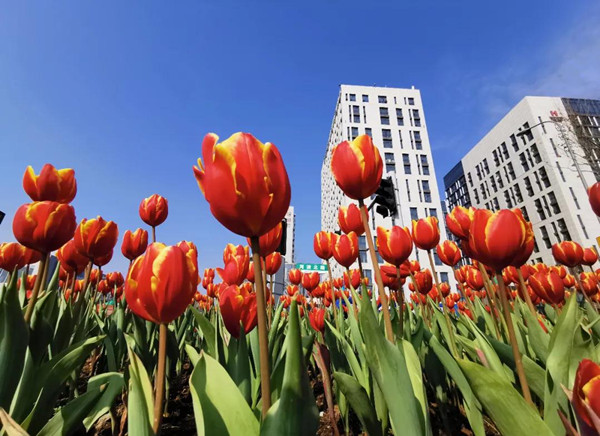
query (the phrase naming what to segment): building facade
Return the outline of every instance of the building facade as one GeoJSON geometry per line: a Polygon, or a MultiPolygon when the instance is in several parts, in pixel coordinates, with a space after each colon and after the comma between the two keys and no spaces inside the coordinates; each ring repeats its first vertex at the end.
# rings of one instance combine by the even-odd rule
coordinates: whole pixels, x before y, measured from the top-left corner
{"type": "Polygon", "coordinates": [[[587,247],[596,246],[596,237],[600,235],[600,223],[589,205],[586,188],[600,179],[600,101],[551,97],[525,97],[482,139],[474,146],[444,178],[447,205],[448,211],[457,205],[496,210],[507,208],[520,208],[525,218],[532,222],[536,240],[536,245],[531,259],[539,262],[554,263],[551,251],[552,244],[565,240],[573,240],[587,247]]]}
{"type": "MultiPolygon", "coordinates": [[[[353,201],[345,196],[336,184],[330,169],[332,149],[339,143],[346,140],[350,141],[363,133],[371,136],[384,161],[384,177],[391,177],[395,188],[398,212],[395,216],[384,218],[371,210],[369,217],[371,232],[376,237],[376,226],[390,227],[396,225],[410,228],[412,220],[432,215],[443,218],[442,209],[420,93],[418,89],[410,89],[341,85],[322,168],[321,177],[321,229],[328,231],[338,231],[338,208],[353,201]]],[[[371,284],[374,280],[373,267],[363,235],[359,241],[362,267],[371,284]]],[[[455,282],[452,270],[440,262],[435,255],[436,268],[442,281],[455,282]]],[[[410,258],[419,260],[423,267],[429,267],[428,254],[415,248],[410,258]]],[[[340,266],[332,261],[333,276],[340,276],[343,272],[340,266]]],[[[445,226],[440,222],[441,239],[446,239],[445,226]]],[[[366,199],[367,206],[373,200],[366,199]]]]}

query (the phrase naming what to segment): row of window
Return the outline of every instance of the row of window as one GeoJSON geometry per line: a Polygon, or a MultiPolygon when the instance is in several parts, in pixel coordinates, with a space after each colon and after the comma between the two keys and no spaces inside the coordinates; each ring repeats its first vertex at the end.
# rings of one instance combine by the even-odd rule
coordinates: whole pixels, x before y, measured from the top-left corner
{"type": "MultiPolygon", "coordinates": [[[[422,150],[422,139],[420,131],[410,130],[409,135],[412,149],[422,150]]],[[[393,148],[392,129],[381,129],[383,148],[387,148],[389,149],[393,148]]],[[[359,134],[359,127],[347,127],[347,136],[349,140],[354,140],[359,134]]],[[[398,137],[400,148],[403,148],[403,138],[402,131],[398,130],[398,137]]],[[[366,127],[364,131],[366,135],[373,137],[372,128],[366,127]]]]}
{"type": "MultiPolygon", "coordinates": [[[[346,93],[345,96],[346,101],[355,102],[357,101],[357,95],[352,93],[346,93]]],[[[387,96],[378,95],[377,99],[378,103],[383,104],[387,104],[388,100],[387,96]]],[[[413,97],[404,97],[404,105],[414,105],[415,101],[413,97]]],[[[369,95],[365,94],[362,94],[361,101],[365,103],[369,103],[369,95]]],[[[398,104],[397,101],[397,97],[393,97],[394,104],[398,104]]]]}
{"type": "MultiPolygon", "coordinates": [[[[361,106],[357,105],[349,105],[349,122],[354,123],[367,123],[366,107],[362,105],[362,112],[361,110],[361,106]],[[361,111],[362,113],[362,119],[361,116],[361,111]]],[[[380,124],[385,125],[390,125],[390,113],[388,107],[380,107],[379,110],[380,124]]],[[[411,109],[409,112],[410,121],[412,126],[421,127],[421,119],[418,109],[411,109]]],[[[396,124],[399,126],[404,126],[404,114],[402,108],[396,108],[395,111],[396,124]]]]}

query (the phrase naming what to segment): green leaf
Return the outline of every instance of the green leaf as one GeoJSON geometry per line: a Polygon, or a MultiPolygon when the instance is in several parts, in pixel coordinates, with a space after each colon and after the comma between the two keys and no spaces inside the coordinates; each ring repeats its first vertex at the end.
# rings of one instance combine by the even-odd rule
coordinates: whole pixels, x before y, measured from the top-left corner
{"type": "Polygon", "coordinates": [[[550,335],[543,330],[537,319],[526,306],[522,305],[523,309],[521,312],[527,323],[527,331],[530,344],[536,356],[546,365],[548,355],[548,348],[550,339],[550,335]]]}
{"type": "Polygon", "coordinates": [[[103,390],[102,397],[94,405],[83,421],[83,424],[88,432],[98,419],[109,411],[117,395],[121,393],[125,385],[123,374],[116,372],[110,372],[95,376],[89,379],[88,384],[88,391],[95,389],[99,389],[103,390]]]}
{"type": "Polygon", "coordinates": [[[408,369],[403,351],[385,339],[370,305],[361,306],[360,323],[364,337],[365,354],[369,367],[385,398],[389,410],[391,425],[395,434],[423,435],[428,433],[424,425],[421,408],[414,394],[408,369]]]}
{"type": "Polygon", "coordinates": [[[0,295],[0,407],[7,409],[9,408],[23,370],[28,341],[28,329],[23,317],[23,313],[19,304],[16,283],[16,274],[13,274],[10,283],[4,289],[0,295]]]}
{"type": "Polygon", "coordinates": [[[334,372],[333,376],[341,391],[346,397],[352,408],[358,417],[363,427],[370,436],[382,436],[381,423],[375,419],[376,413],[365,390],[355,378],[349,375],[339,372],[334,372]]]}
{"type": "Polygon", "coordinates": [[[219,362],[203,351],[190,377],[190,386],[198,435],[213,435],[246,436],[259,435],[259,423],[232,379],[219,362]]]}
{"type": "Polygon", "coordinates": [[[423,416],[423,425],[429,436],[431,433],[431,429],[429,420],[428,403],[422,376],[422,371],[419,358],[411,343],[405,340],[402,340],[402,345],[403,353],[406,359],[406,363],[415,396],[420,405],[423,416]]]}
{"type": "Polygon", "coordinates": [[[296,301],[292,301],[289,311],[289,321],[285,349],[286,347],[285,370],[281,394],[280,398],[272,405],[265,418],[261,430],[261,435],[315,435],[318,426],[319,418],[318,411],[309,382],[307,372],[305,367],[298,310],[296,301]]]}
{"type": "Polygon", "coordinates": [[[128,398],[127,409],[128,407],[128,431],[130,435],[144,435],[153,436],[154,433],[152,429],[154,416],[153,407],[153,393],[151,381],[145,368],[140,358],[135,354],[131,348],[128,348],[130,361],[129,370],[130,377],[129,381],[128,398]]]}
{"type": "Polygon", "coordinates": [[[103,393],[100,386],[87,389],[86,393],[74,399],[60,409],[44,426],[36,436],[44,436],[67,435],[71,434],[81,426],[83,418],[85,418],[101,397],[103,393]]]}
{"type": "Polygon", "coordinates": [[[195,308],[191,307],[192,312],[196,321],[197,326],[201,330],[204,337],[204,342],[206,345],[206,350],[208,354],[214,358],[218,357],[216,346],[216,333],[215,328],[209,320],[201,313],[195,308]]]}
{"type": "Polygon", "coordinates": [[[363,388],[367,389],[368,385],[366,378],[365,369],[363,369],[359,363],[354,351],[346,339],[342,335],[333,325],[326,321],[327,325],[332,333],[333,333],[338,343],[341,347],[354,377],[360,384],[363,388]]]}
{"type": "Polygon", "coordinates": [[[552,435],[552,431],[544,422],[534,408],[530,406],[508,380],[495,372],[478,364],[464,360],[459,360],[458,363],[469,381],[470,385],[489,416],[493,420],[501,434],[506,436],[517,435],[528,435],[543,436],[552,435]]]}

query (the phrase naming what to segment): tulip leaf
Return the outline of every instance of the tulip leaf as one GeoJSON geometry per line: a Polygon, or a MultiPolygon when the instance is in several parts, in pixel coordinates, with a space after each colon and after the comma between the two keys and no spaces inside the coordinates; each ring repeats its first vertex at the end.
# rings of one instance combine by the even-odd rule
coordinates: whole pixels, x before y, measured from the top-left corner
{"type": "Polygon", "coordinates": [[[378,323],[374,313],[370,305],[366,304],[361,307],[360,318],[360,323],[364,337],[365,355],[371,372],[383,394],[387,404],[392,428],[395,434],[406,434],[423,435],[428,433],[419,403],[415,396],[403,349],[396,346],[387,341],[378,323]]]}
{"type": "Polygon", "coordinates": [[[401,339],[403,352],[406,359],[406,363],[415,396],[421,407],[423,418],[425,424],[424,427],[427,431],[426,435],[431,435],[431,428],[429,419],[428,404],[425,388],[423,381],[423,371],[422,371],[419,358],[415,350],[410,342],[401,339]]]}
{"type": "Polygon", "coordinates": [[[154,434],[152,428],[154,416],[153,407],[153,391],[151,382],[147,372],[141,360],[132,349],[128,346],[130,364],[129,369],[130,376],[129,380],[127,410],[128,410],[128,431],[130,435],[153,436],[154,434]]]}
{"type": "Polygon", "coordinates": [[[12,398],[17,388],[21,374],[23,370],[28,340],[28,328],[24,320],[20,305],[19,305],[16,282],[17,283],[16,273],[12,275],[10,283],[4,288],[0,294],[0,407],[6,409],[10,407],[12,398]]]}
{"type": "Polygon", "coordinates": [[[211,356],[215,358],[217,357],[216,342],[216,333],[215,328],[209,320],[200,312],[196,308],[192,307],[190,309],[192,312],[196,321],[197,326],[201,330],[204,337],[204,341],[206,348],[207,353],[211,356]]]}
{"type": "Polygon", "coordinates": [[[15,422],[12,418],[4,409],[0,407],[0,426],[3,432],[8,436],[30,436],[17,422],[15,422]]]}
{"type": "Polygon", "coordinates": [[[60,409],[44,426],[36,436],[48,436],[72,434],[76,429],[82,425],[82,421],[94,407],[95,405],[102,396],[103,392],[99,385],[95,387],[89,387],[85,393],[71,401],[60,409]]]}
{"type": "Polygon", "coordinates": [[[352,408],[358,417],[364,428],[370,436],[378,436],[382,435],[381,424],[375,419],[376,413],[365,390],[355,378],[349,375],[339,372],[334,372],[333,376],[341,391],[348,400],[352,408]]]}
{"type": "Polygon", "coordinates": [[[355,353],[352,348],[348,342],[335,327],[326,321],[327,325],[337,340],[338,344],[340,344],[348,363],[354,377],[359,383],[362,387],[366,389],[368,385],[365,372],[359,363],[356,357],[355,353]]]}
{"type": "Polygon", "coordinates": [[[522,314],[527,323],[527,330],[530,344],[537,358],[541,360],[545,365],[548,357],[548,349],[550,337],[543,329],[538,320],[527,307],[523,307],[522,314]]]}
{"type": "Polygon", "coordinates": [[[309,382],[304,360],[305,356],[303,351],[300,324],[297,304],[294,300],[290,306],[288,328],[285,347],[286,351],[284,375],[280,397],[270,408],[263,422],[261,429],[261,435],[287,435],[291,436],[298,435],[315,435],[318,426],[319,415],[309,382]]]}
{"type": "Polygon", "coordinates": [[[534,407],[530,406],[508,380],[495,372],[478,364],[464,360],[459,360],[458,363],[469,381],[470,385],[489,416],[493,420],[502,435],[530,435],[543,436],[552,435],[552,431],[541,418],[534,407]]]}
{"type": "Polygon", "coordinates": [[[189,358],[192,365],[195,366],[200,358],[200,355],[196,349],[192,346],[188,344],[185,345],[185,350],[189,358]]]}
{"type": "Polygon", "coordinates": [[[198,435],[209,435],[218,434],[234,436],[259,435],[259,423],[238,388],[225,369],[213,358],[205,352],[202,352],[195,366],[190,379],[190,389],[192,396],[195,419],[198,435]]]}
{"type": "Polygon", "coordinates": [[[88,392],[93,389],[100,389],[103,391],[101,397],[93,406],[83,421],[86,431],[89,431],[90,429],[98,419],[109,411],[117,395],[121,393],[125,385],[123,374],[116,372],[108,372],[90,378],[88,382],[88,392]]]}

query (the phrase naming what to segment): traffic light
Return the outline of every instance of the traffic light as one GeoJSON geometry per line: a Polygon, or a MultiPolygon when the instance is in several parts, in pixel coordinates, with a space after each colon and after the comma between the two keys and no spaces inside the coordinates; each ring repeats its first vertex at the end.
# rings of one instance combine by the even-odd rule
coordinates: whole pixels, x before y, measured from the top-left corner
{"type": "Polygon", "coordinates": [[[282,221],[282,235],[280,244],[276,251],[280,253],[283,256],[287,255],[286,254],[287,230],[287,220],[285,217],[282,221]]]}
{"type": "Polygon", "coordinates": [[[391,177],[382,179],[379,187],[375,193],[375,197],[374,201],[377,205],[376,212],[384,217],[396,215],[397,207],[394,184],[391,177]]]}

